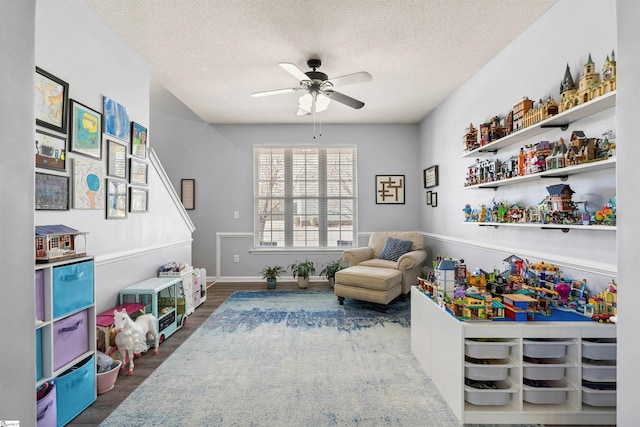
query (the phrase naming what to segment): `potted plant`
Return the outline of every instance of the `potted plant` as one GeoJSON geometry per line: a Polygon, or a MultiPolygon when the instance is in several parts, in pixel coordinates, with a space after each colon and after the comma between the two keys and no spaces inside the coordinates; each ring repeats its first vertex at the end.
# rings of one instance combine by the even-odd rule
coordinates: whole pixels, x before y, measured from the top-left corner
{"type": "Polygon", "coordinates": [[[315,266],[314,262],[309,260],[306,257],[304,261],[297,261],[291,264],[289,268],[294,278],[298,277],[297,278],[299,288],[307,288],[309,283],[309,277],[315,273],[315,266]]]}
{"type": "Polygon", "coordinates": [[[324,265],[319,275],[327,278],[331,287],[333,287],[335,283],[335,274],[339,271],[344,268],[341,264],[341,259],[331,261],[324,265]]]}
{"type": "Polygon", "coordinates": [[[274,266],[265,266],[261,271],[263,279],[266,279],[268,289],[275,289],[276,287],[277,278],[286,271],[283,266],[276,265],[274,266]]]}

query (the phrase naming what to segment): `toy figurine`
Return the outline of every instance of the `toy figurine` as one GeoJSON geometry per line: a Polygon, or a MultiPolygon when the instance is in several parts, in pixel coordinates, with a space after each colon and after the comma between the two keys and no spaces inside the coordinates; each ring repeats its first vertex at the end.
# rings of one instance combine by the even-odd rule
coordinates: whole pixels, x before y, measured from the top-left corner
{"type": "Polygon", "coordinates": [[[115,340],[119,350],[123,362],[121,368],[122,371],[128,359],[129,362],[128,375],[132,375],[134,367],[134,355],[146,352],[148,348],[147,339],[150,335],[155,340],[154,354],[158,354],[159,350],[159,335],[156,329],[156,318],[151,314],[147,314],[138,316],[135,323],[129,316],[125,308],[121,311],[114,310],[114,323],[117,334],[115,340]]]}

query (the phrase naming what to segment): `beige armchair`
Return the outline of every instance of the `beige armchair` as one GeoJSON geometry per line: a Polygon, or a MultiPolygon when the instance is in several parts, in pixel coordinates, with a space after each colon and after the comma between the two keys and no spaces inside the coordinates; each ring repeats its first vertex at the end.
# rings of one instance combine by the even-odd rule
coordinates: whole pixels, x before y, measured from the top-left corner
{"type": "Polygon", "coordinates": [[[386,305],[399,295],[410,293],[411,286],[415,286],[423,263],[427,257],[427,253],[424,248],[423,237],[419,232],[375,232],[371,234],[367,247],[362,247],[347,249],[343,252],[343,259],[349,264],[349,268],[339,271],[336,275],[336,282],[334,291],[341,305],[346,297],[363,300],[386,305]],[[403,254],[395,261],[379,258],[389,237],[412,242],[409,251],[403,254]]]}

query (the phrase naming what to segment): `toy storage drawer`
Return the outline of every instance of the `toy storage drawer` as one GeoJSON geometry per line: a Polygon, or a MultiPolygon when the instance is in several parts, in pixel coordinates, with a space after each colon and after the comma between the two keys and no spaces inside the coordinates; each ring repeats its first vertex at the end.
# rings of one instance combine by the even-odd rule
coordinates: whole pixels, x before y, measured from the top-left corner
{"type": "Polygon", "coordinates": [[[573,341],[569,340],[549,340],[525,339],[523,343],[523,352],[524,356],[532,358],[562,358],[566,356],[567,346],[573,344],[573,341]]]}
{"type": "Polygon", "coordinates": [[[36,320],[44,320],[44,270],[35,270],[35,284],[36,306],[36,320]]]}
{"type": "Polygon", "coordinates": [[[44,390],[38,393],[37,404],[37,427],[56,427],[57,419],[56,390],[54,382],[48,382],[43,385],[44,390]]]}
{"type": "Polygon", "coordinates": [[[564,359],[538,359],[525,357],[525,360],[523,364],[523,377],[530,380],[562,380],[565,376],[565,368],[571,366],[570,362],[566,364],[564,359]]]}
{"type": "Polygon", "coordinates": [[[526,402],[536,404],[561,404],[566,401],[568,392],[574,390],[574,389],[563,380],[550,380],[548,381],[525,381],[525,385],[523,387],[523,400],[526,402]]]}
{"type": "Polygon", "coordinates": [[[583,360],[582,367],[582,379],[587,381],[598,382],[615,382],[617,374],[616,362],[612,360],[611,361],[605,360],[601,361],[595,360],[591,360],[588,362],[583,360]]]}
{"type": "Polygon", "coordinates": [[[53,330],[54,354],[54,370],[58,369],[89,350],[89,338],[87,309],[53,323],[53,330]]]}
{"type": "Polygon", "coordinates": [[[53,268],[53,317],[57,318],[82,308],[93,304],[94,300],[93,282],[94,274],[94,269],[93,260],[53,268]]]}
{"type": "Polygon", "coordinates": [[[61,426],[66,424],[92,403],[96,398],[96,370],[94,357],[93,355],[66,371],[54,380],[56,388],[57,400],[57,425],[61,426]]]}
{"type": "Polygon", "coordinates": [[[582,388],[582,399],[583,403],[593,406],[604,407],[616,407],[616,389],[601,389],[584,386],[582,388]]]}
{"type": "Polygon", "coordinates": [[[616,360],[616,339],[586,339],[582,341],[582,356],[589,359],[598,360],[616,360]]]}
{"type": "Polygon", "coordinates": [[[465,382],[465,401],[473,405],[492,406],[503,406],[508,404],[511,400],[512,394],[518,390],[507,381],[498,381],[494,382],[490,381],[484,382],[475,382],[467,380],[465,382]]]}
{"type": "Polygon", "coordinates": [[[515,368],[515,364],[510,363],[508,359],[478,359],[466,358],[465,365],[465,378],[476,381],[499,381],[507,379],[509,372],[509,368],[515,368]]]}
{"type": "Polygon", "coordinates": [[[515,341],[492,339],[494,340],[485,340],[465,339],[465,356],[466,356],[476,359],[506,359],[509,355],[509,348],[515,344],[515,341]]]}

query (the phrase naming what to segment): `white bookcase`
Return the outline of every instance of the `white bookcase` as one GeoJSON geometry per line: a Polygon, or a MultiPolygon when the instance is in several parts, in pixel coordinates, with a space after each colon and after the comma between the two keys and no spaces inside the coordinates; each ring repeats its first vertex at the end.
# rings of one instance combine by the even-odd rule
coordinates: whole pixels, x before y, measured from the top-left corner
{"type": "Polygon", "coordinates": [[[56,425],[65,425],[92,403],[96,398],[95,332],[96,324],[94,281],[94,262],[92,257],[82,257],[69,260],[35,265],[36,306],[36,324],[35,328],[36,352],[36,389],[46,382],[53,382],[56,397],[52,404],[38,409],[38,417],[42,418],[56,414],[56,425]]]}
{"type": "MultiPolygon", "coordinates": [[[[593,346],[603,344],[595,349],[595,353],[606,352],[603,358],[615,364],[616,325],[593,322],[461,322],[443,310],[414,286],[411,291],[411,348],[423,369],[430,377],[461,423],[539,423],[562,424],[616,424],[615,391],[608,392],[605,397],[595,393],[586,393],[583,387],[583,372],[593,373],[595,368],[582,360],[594,352],[593,346]],[[495,357],[503,361],[507,373],[501,389],[476,392],[464,382],[472,367],[464,357],[475,352],[498,353],[495,357]],[[538,369],[543,378],[561,371],[561,379],[553,381],[557,388],[535,388],[525,376],[531,376],[532,369],[538,369]],[[545,365],[531,364],[529,356],[535,356],[538,350],[550,362],[560,347],[563,357],[545,365]]],[[[488,370],[497,368],[489,365],[488,370]]]]}

